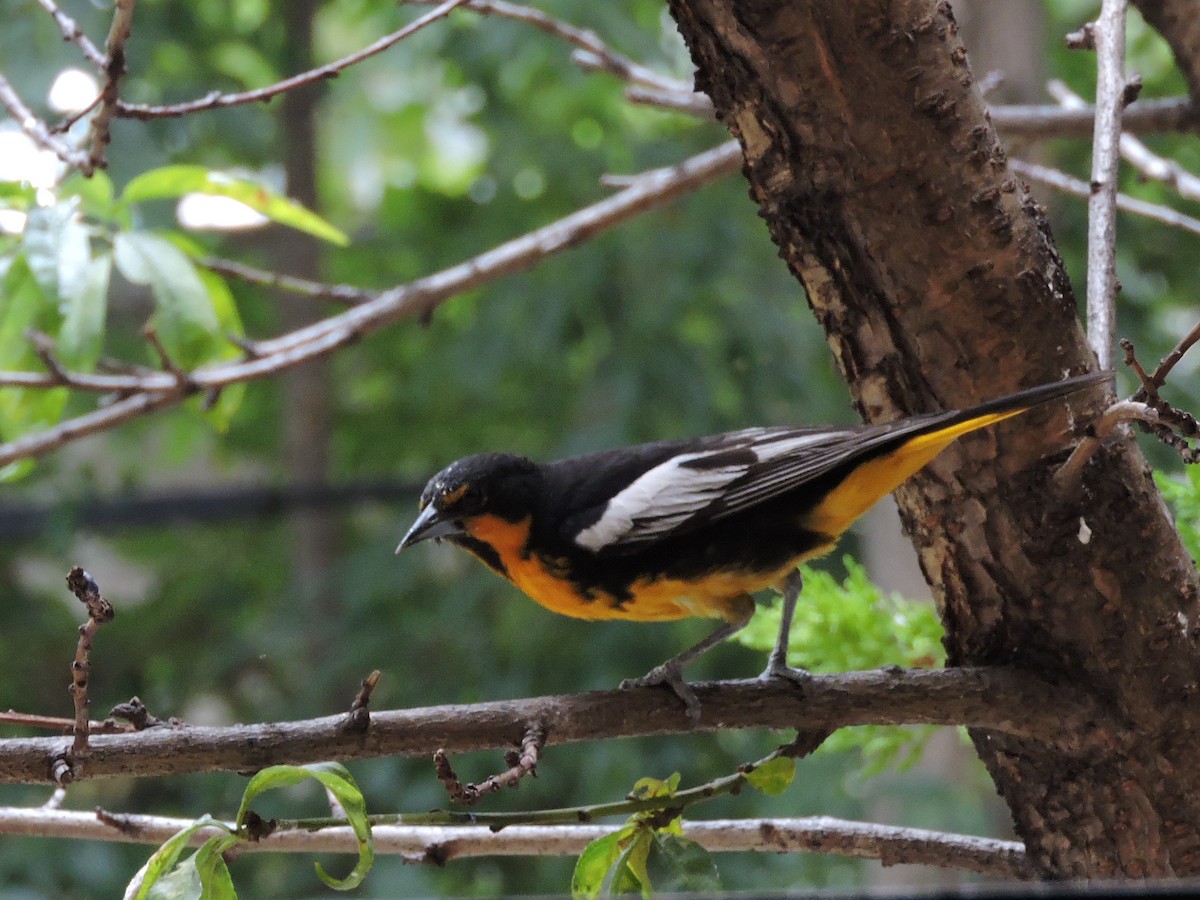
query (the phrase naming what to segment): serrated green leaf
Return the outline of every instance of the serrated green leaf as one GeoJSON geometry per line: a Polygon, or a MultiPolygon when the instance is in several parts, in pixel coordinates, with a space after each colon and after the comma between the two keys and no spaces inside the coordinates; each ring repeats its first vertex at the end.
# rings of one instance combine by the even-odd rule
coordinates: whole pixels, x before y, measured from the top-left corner
{"type": "Polygon", "coordinates": [[[226,197],[239,201],[269,219],[339,246],[346,246],[350,241],[343,232],[314,213],[292,200],[273,191],[254,181],[192,165],[172,165],[145,172],[129,182],[122,194],[122,203],[129,205],[156,199],[171,199],[194,193],[226,197]]]}
{"type": "Polygon", "coordinates": [[[284,765],[268,767],[255,774],[246,787],[236,820],[237,826],[241,827],[253,800],[265,791],[289,787],[311,778],[317,780],[335,796],[345,813],[358,841],[359,859],[353,870],[343,879],[334,879],[326,873],[319,863],[315,864],[317,876],[329,886],[338,890],[350,890],[358,886],[373,865],[374,855],[373,840],[364,798],[348,769],[338,763],[329,762],[303,766],[284,765]]]}
{"type": "Polygon", "coordinates": [[[621,840],[633,831],[627,827],[597,839],[586,846],[578,858],[572,875],[571,892],[574,900],[592,900],[598,896],[611,868],[621,854],[621,840]]]}
{"type": "Polygon", "coordinates": [[[713,855],[698,843],[679,835],[658,833],[654,839],[654,851],[650,857],[647,870],[657,892],[686,895],[715,893],[721,890],[719,873],[713,855]]]}
{"type": "Polygon", "coordinates": [[[226,345],[211,297],[194,264],[182,251],[160,236],[146,232],[119,232],[114,239],[114,259],[119,270],[129,281],[150,287],[156,302],[156,311],[153,322],[161,342],[176,363],[187,370],[205,361],[217,358],[226,345]]]}
{"type": "Polygon", "coordinates": [[[60,356],[70,369],[90,370],[99,357],[103,343],[112,260],[111,254],[103,254],[89,262],[84,278],[74,287],[73,292],[63,296],[63,321],[57,336],[57,347],[60,356]]]}
{"type": "Polygon", "coordinates": [[[758,790],[769,796],[773,796],[783,793],[793,782],[796,769],[794,758],[781,756],[766,762],[746,774],[747,781],[758,790]]]}

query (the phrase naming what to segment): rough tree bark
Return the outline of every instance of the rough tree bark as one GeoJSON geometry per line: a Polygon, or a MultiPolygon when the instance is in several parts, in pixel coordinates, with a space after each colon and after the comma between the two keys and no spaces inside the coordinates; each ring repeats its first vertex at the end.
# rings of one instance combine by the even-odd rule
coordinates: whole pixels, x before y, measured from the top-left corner
{"type": "MultiPolygon", "coordinates": [[[[711,96],[721,119],[743,145],[750,190],[786,263],[801,281],[864,418],[871,421],[966,404],[1087,368],[1094,362],[1077,321],[1076,302],[1041,208],[1011,173],[974,81],[949,4],[932,0],[669,0],[698,68],[697,87],[711,96]]],[[[1200,872],[1200,758],[1194,753],[1200,725],[1197,691],[1197,577],[1134,443],[1121,439],[1089,464],[1077,497],[1057,499],[1050,478],[1063,453],[1068,416],[1060,409],[962,441],[897,495],[904,520],[940,602],[950,665],[1008,665],[1093,691],[1112,716],[1084,729],[1093,746],[1061,747],[976,730],[971,737],[1007,803],[1036,870],[1049,877],[1194,875],[1200,872]]],[[[1103,397],[1073,404],[1094,412],[1103,397]]]]}

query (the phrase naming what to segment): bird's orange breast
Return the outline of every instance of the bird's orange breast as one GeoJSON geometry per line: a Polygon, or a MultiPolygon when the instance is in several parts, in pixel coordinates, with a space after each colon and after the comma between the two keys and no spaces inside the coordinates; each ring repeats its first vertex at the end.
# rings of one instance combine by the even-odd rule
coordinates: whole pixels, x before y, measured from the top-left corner
{"type": "Polygon", "coordinates": [[[495,549],[506,570],[506,577],[535,602],[554,612],[571,617],[590,620],[668,621],[691,617],[720,618],[732,621],[744,615],[746,595],[779,584],[794,568],[795,562],[771,572],[716,572],[694,581],[662,577],[642,578],[628,586],[627,597],[621,598],[603,590],[587,589],[570,578],[570,560],[533,553],[528,548],[530,519],[512,522],[487,514],[464,522],[467,534],[495,549]]]}

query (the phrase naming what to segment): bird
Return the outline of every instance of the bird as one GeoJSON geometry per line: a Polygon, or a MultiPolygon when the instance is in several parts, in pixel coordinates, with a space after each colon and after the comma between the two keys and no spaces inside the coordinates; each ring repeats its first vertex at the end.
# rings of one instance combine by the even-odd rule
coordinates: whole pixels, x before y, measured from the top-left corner
{"type": "Polygon", "coordinates": [[[420,496],[418,514],[395,553],[428,539],[444,540],[469,552],[540,605],[554,612],[584,620],[670,621],[695,616],[722,620],[707,637],[638,678],[625,680],[621,688],[664,685],[675,691],[693,720],[701,716],[698,698],[682,677],[683,667],[745,626],[757,608],[752,594],[772,587],[783,596],[780,630],[761,679],[785,678],[802,687],[812,675],[786,663],[791,622],[802,587],[798,564],[829,552],[860,515],[926,465],[956,438],[1112,379],[1112,372],[1087,374],[1022,390],[966,409],[917,415],[882,424],[836,427],[755,427],[699,438],[653,442],[542,463],[511,453],[483,452],[454,461],[431,478],[420,496]]]}

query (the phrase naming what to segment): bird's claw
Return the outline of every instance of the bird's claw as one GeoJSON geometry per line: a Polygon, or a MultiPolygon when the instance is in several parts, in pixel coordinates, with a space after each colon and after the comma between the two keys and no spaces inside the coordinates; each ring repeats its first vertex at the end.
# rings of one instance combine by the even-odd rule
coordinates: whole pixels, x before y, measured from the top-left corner
{"type": "Polygon", "coordinates": [[[769,658],[768,665],[759,677],[760,680],[784,679],[791,682],[802,690],[812,682],[813,674],[806,669],[789,666],[784,656],[773,652],[769,658]]]}
{"type": "Polygon", "coordinates": [[[642,677],[626,679],[620,683],[619,688],[625,690],[645,687],[668,686],[684,704],[689,718],[694,721],[698,721],[701,714],[701,705],[694,691],[682,676],[681,667],[664,664],[656,667],[642,677]]]}

